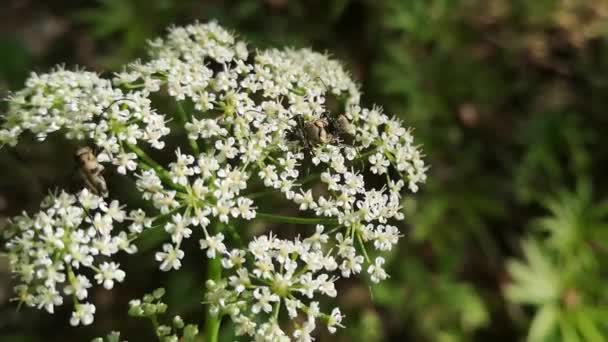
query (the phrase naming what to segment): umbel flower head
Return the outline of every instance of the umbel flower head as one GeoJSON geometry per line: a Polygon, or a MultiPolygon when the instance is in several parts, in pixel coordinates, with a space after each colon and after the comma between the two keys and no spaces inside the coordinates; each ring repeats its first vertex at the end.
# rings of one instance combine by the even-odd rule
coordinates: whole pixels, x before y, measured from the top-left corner
{"type": "Polygon", "coordinates": [[[426,166],[409,130],[398,120],[385,115],[380,107],[361,108],[359,88],[340,64],[325,55],[306,50],[254,50],[214,22],[170,29],[167,37],[150,42],[151,58],[128,65],[110,80],[90,72],[59,69],[44,75],[31,74],[24,89],[9,96],[9,110],[0,129],[0,144],[14,146],[23,135],[33,135],[42,142],[51,133],[94,147],[98,162],[132,179],[140,196],[153,210],[123,207],[114,199],[98,197],[85,189],[73,195],[64,192],[49,197],[38,213],[16,217],[8,244],[12,269],[21,283],[16,288],[20,302],[52,311],[64,302],[63,294],[72,296],[75,308],[71,324],[91,324],[96,307],[87,302],[87,289],[98,284],[108,289],[128,278],[112,258],[118,251],[137,252],[132,243],[147,229],[163,229],[168,238],[154,257],[163,271],[178,270],[185,255],[181,242],[196,237],[206,258],[221,260],[224,277],[207,281],[206,301],[213,314],[232,318],[238,333],[259,340],[312,340],[311,334],[320,321],[333,333],[343,318],[338,308],[324,312],[319,297],[336,297],[335,280],[365,273],[375,283],[387,278],[382,254],[394,247],[401,235],[396,223],[404,218],[399,207],[405,190],[416,192],[425,179],[426,166]],[[263,190],[281,194],[298,214],[285,222],[301,223],[298,237],[279,237],[279,231],[258,236],[247,243],[228,238],[227,231],[243,237],[243,221],[285,218],[257,210],[264,203],[263,190]],[[166,135],[181,133],[183,144],[172,151],[173,161],[165,165],[155,161],[154,150],[167,150],[166,135]],[[279,324],[283,315],[290,317],[291,327],[279,324]],[[177,122],[182,128],[171,132],[169,121],[177,122]],[[161,114],[157,102],[170,102],[161,114]]]}

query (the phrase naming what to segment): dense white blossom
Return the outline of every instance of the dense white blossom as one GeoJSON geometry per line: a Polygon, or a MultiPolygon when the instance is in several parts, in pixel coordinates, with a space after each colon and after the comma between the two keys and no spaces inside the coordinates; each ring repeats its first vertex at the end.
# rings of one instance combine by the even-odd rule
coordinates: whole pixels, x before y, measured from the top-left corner
{"type": "MultiPolygon", "coordinates": [[[[118,232],[113,227],[126,220],[131,221],[131,217],[127,216],[115,199],[109,205],[104,199],[92,194],[85,189],[76,196],[63,192],[57,195],[51,194],[43,202],[39,212],[31,216],[25,213],[12,219],[14,229],[12,238],[6,245],[9,251],[11,269],[21,283],[16,289],[18,299],[27,305],[43,308],[52,313],[55,306],[63,304],[61,293],[73,296],[77,308],[70,321],[73,325],[81,323],[86,325],[92,322],[95,308],[92,304],[80,303],[88,298],[88,291],[95,283],[112,290],[116,282],[122,282],[126,276],[118,263],[103,261],[105,257],[111,257],[120,251],[135,253],[136,249],[124,232],[118,232]]],[[[130,224],[125,222],[125,227],[130,224]]]]}
{"type": "Polygon", "coordinates": [[[14,218],[8,246],[12,270],[21,282],[15,290],[21,302],[51,311],[64,302],[61,294],[73,296],[75,307],[70,324],[91,324],[96,307],[86,301],[90,287],[98,284],[109,290],[128,276],[113,258],[118,252],[136,253],[134,242],[147,229],[165,230],[167,238],[155,256],[162,271],[179,270],[185,257],[182,242],[196,236],[206,258],[221,259],[224,278],[208,282],[206,300],[212,312],[230,315],[238,333],[254,340],[312,341],[312,332],[322,322],[332,334],[341,325],[342,315],[338,308],[323,314],[319,297],[337,297],[336,279],[366,273],[374,283],[387,278],[382,253],[391,250],[401,236],[397,222],[405,218],[400,210],[404,187],[415,193],[426,178],[426,165],[409,129],[377,107],[361,108],[358,86],[340,64],[325,55],[306,50],[283,49],[255,50],[215,23],[172,28],[166,37],[152,41],[150,59],[131,63],[109,81],[92,72],[58,69],[45,75],[32,74],[24,89],[9,96],[9,110],[0,129],[0,145],[16,145],[23,134],[33,134],[39,141],[56,132],[72,140],[94,144],[98,162],[132,179],[141,198],[157,210],[152,216],[137,208],[126,208],[114,199],[102,198],[85,189],[74,195],[63,192],[46,199],[38,213],[14,218]],[[254,237],[246,246],[238,246],[226,229],[234,229],[236,235],[246,236],[233,223],[267,218],[280,212],[260,213],[264,192],[279,193],[285,200],[281,207],[287,207],[305,222],[297,238],[280,238],[272,233],[254,237]],[[324,143],[310,143],[298,123],[330,119],[342,114],[350,126],[324,143]],[[182,146],[168,152],[174,158],[163,165],[152,152],[172,145],[165,142],[171,120],[182,124],[182,146]],[[285,331],[277,317],[283,306],[295,327],[285,331]],[[152,99],[160,97],[170,101],[163,114],[152,99]]]}

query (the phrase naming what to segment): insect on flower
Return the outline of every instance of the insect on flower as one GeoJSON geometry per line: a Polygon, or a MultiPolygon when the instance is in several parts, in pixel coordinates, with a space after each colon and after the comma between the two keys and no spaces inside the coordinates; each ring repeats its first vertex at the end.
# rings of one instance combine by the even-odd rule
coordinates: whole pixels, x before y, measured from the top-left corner
{"type": "Polygon", "coordinates": [[[336,143],[340,143],[344,134],[352,134],[353,131],[352,126],[344,113],[336,116],[331,116],[330,114],[326,113],[323,117],[306,122],[303,119],[300,115],[296,116],[297,127],[291,134],[292,137],[303,142],[306,149],[310,149],[317,145],[336,143]]]}
{"type": "Polygon", "coordinates": [[[99,164],[95,155],[90,147],[86,146],[78,149],[75,154],[75,157],[79,167],[78,173],[84,182],[86,187],[93,193],[104,197],[108,195],[107,183],[101,174],[104,168],[101,164],[99,164]]]}
{"type": "Polygon", "coordinates": [[[334,117],[326,115],[329,126],[329,132],[337,138],[341,138],[345,135],[354,135],[354,128],[349,121],[346,114],[340,114],[334,117]]]}

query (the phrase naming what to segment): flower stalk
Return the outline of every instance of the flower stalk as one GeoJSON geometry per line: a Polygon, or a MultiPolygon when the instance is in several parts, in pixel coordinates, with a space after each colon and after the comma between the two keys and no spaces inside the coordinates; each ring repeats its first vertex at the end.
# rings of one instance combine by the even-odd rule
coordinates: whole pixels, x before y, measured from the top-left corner
{"type": "Polygon", "coordinates": [[[327,218],[304,218],[288,216],[276,215],[268,213],[264,213],[258,212],[257,215],[258,218],[271,222],[281,223],[296,224],[306,225],[325,224],[336,224],[339,222],[335,219],[327,218]]]}
{"type": "MultiPolygon", "coordinates": [[[[221,324],[222,314],[221,312],[213,312],[212,306],[209,306],[206,314],[203,334],[206,342],[218,342],[219,330],[221,324]]],[[[221,279],[222,270],[221,259],[218,255],[214,258],[207,258],[207,281],[212,281],[217,284],[221,279]]],[[[214,229],[210,229],[210,234],[218,233],[220,229],[214,229]]],[[[221,224],[215,227],[217,228],[221,228],[221,224]]]]}

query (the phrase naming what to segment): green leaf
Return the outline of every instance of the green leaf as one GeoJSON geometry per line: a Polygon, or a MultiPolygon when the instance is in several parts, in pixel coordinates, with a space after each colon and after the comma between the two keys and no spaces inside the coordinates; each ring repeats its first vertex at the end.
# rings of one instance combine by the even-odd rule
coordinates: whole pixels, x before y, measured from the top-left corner
{"type": "Polygon", "coordinates": [[[573,326],[572,323],[567,317],[563,317],[560,321],[560,326],[561,338],[563,341],[572,342],[577,342],[581,340],[576,332],[576,330],[573,326]]]}
{"type": "Polygon", "coordinates": [[[523,249],[526,262],[516,261],[510,261],[507,265],[507,270],[514,281],[505,288],[505,293],[508,299],[517,303],[534,304],[545,304],[557,302],[560,296],[562,286],[559,271],[553,264],[548,255],[544,252],[536,241],[532,240],[528,240],[523,243],[523,249]]]}
{"type": "Polygon", "coordinates": [[[579,330],[585,339],[585,341],[592,342],[602,342],[606,341],[601,332],[596,325],[584,311],[581,311],[576,314],[576,319],[579,330]]]}
{"type": "Polygon", "coordinates": [[[556,306],[548,304],[550,305],[544,305],[536,314],[531,324],[528,335],[527,342],[541,342],[546,340],[554,330],[556,326],[558,314],[559,312],[556,306]]]}

